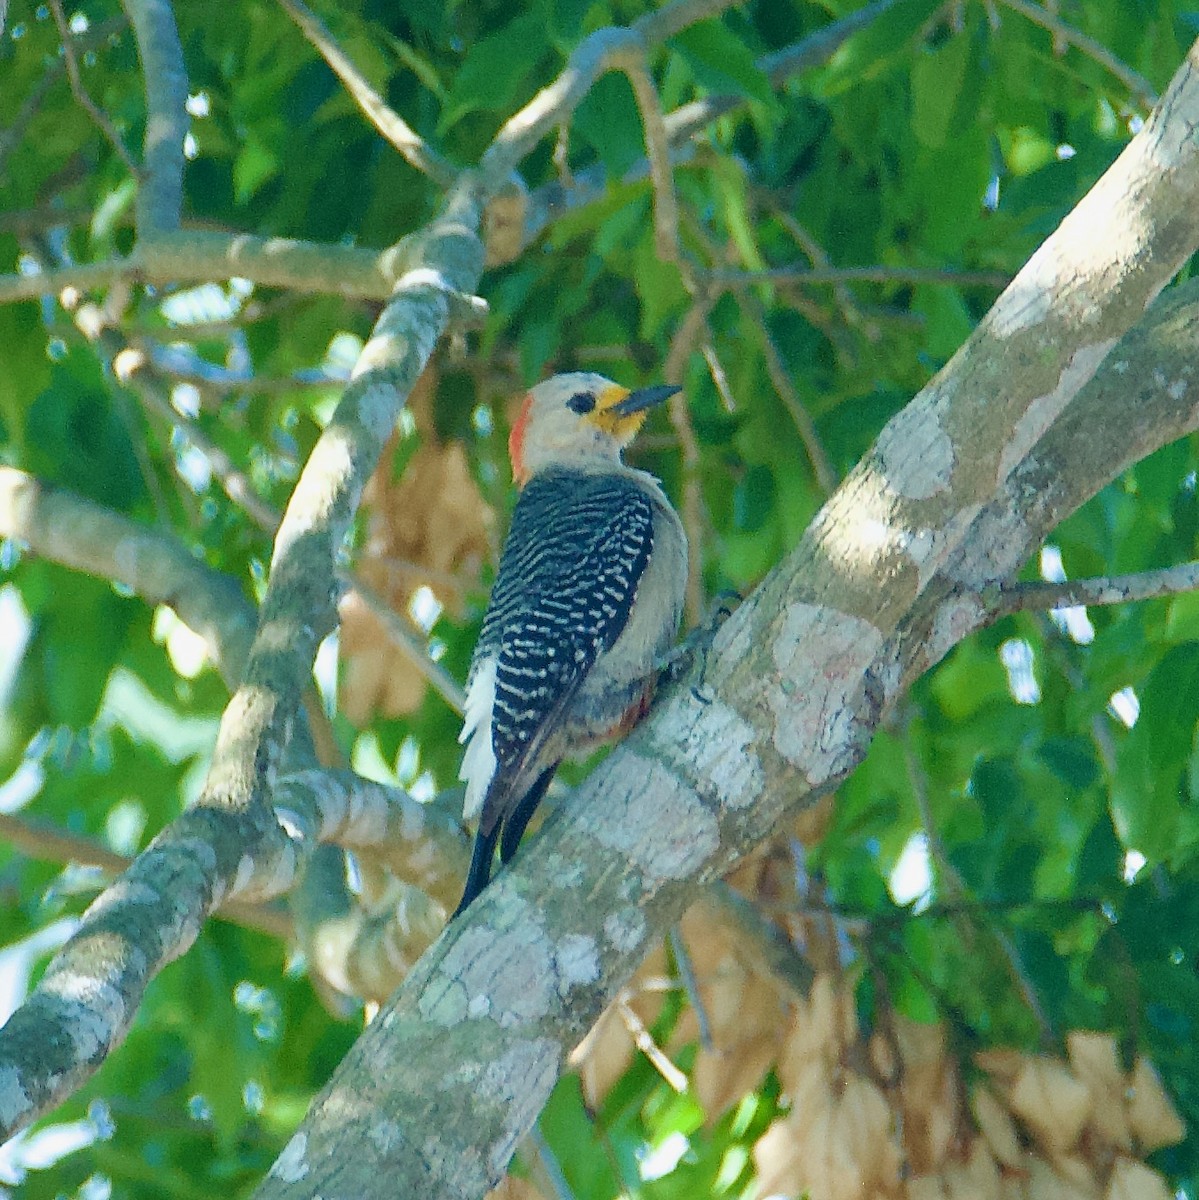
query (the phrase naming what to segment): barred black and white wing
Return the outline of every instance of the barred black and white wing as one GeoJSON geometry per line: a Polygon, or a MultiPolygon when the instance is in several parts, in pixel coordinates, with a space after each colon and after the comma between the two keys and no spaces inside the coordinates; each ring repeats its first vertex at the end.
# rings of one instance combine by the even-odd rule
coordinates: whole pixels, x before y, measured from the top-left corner
{"type": "Polygon", "coordinates": [[[600,656],[614,644],[628,622],[640,582],[653,548],[653,504],[646,492],[626,476],[551,469],[535,476],[521,492],[471,668],[462,741],[467,744],[460,777],[468,784],[463,814],[469,819],[481,814],[480,833],[490,833],[521,797],[507,795],[512,783],[552,764],[537,762],[538,749],[600,656]]]}

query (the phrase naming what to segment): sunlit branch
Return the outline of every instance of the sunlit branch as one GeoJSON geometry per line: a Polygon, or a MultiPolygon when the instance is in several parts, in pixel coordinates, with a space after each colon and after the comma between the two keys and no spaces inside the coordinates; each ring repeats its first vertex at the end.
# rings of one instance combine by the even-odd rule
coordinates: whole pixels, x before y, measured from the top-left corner
{"type": "Polygon", "coordinates": [[[1020,611],[1051,609],[1091,605],[1102,606],[1160,598],[1199,590],[1199,562],[1193,561],[1171,567],[1134,573],[1061,582],[1019,582],[998,585],[983,592],[982,599],[996,618],[1020,611]]]}
{"type": "Polygon", "coordinates": [[[170,605],[185,624],[204,639],[212,658],[232,686],[238,680],[254,625],[254,610],[235,581],[198,561],[178,539],[148,528],[72,493],[48,486],[16,468],[0,467],[0,536],[12,538],[50,561],[125,585],[149,603],[170,605]]]}

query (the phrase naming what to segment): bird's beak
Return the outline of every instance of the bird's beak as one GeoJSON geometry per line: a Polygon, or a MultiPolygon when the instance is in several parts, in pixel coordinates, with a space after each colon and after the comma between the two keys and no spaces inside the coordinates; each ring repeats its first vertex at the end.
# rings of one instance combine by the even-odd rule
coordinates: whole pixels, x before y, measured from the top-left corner
{"type": "Polygon", "coordinates": [[[610,406],[607,411],[622,418],[643,412],[663,402],[671,396],[681,391],[681,387],[676,385],[656,385],[631,391],[616,403],[610,406]]]}

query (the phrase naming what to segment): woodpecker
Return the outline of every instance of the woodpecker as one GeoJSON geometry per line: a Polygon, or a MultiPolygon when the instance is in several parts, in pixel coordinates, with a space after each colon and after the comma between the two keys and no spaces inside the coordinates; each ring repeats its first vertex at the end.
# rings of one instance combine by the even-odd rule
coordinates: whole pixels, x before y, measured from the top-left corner
{"type": "Polygon", "coordinates": [[[459,915],[488,884],[497,840],[502,864],[508,864],[561,759],[582,754],[627,732],[648,710],[658,663],[678,632],[687,571],[687,543],[682,525],[654,476],[623,464],[622,452],[639,431],[648,410],[681,389],[668,385],[631,391],[593,373],[569,373],[542,382],[526,393],[509,437],[509,454],[519,495],[469,673],[461,742],[466,745],[459,778],[466,783],[464,817],[479,823],[459,915]]]}

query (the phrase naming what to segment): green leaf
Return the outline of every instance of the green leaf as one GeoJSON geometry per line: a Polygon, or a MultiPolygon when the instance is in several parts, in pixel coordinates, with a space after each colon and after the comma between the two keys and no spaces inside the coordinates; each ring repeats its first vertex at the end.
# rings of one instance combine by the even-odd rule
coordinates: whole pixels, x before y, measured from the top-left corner
{"type": "Polygon", "coordinates": [[[243,205],[256,194],[263,184],[278,172],[279,160],[275,151],[256,138],[251,138],[244,143],[235,160],[233,174],[236,200],[243,205]]]}
{"type": "Polygon", "coordinates": [[[471,46],[449,89],[449,97],[438,126],[439,133],[444,133],[470,112],[480,111],[506,115],[523,83],[539,64],[549,48],[544,20],[538,14],[528,13],[513,19],[501,30],[482,38],[471,46]]]}
{"type": "Polygon", "coordinates": [[[622,178],[645,153],[642,125],[629,81],[623,74],[611,73],[598,80],[576,111],[571,124],[571,134],[597,153],[610,178],[616,180],[622,178]]]}
{"type": "Polygon", "coordinates": [[[754,54],[742,39],[720,21],[706,21],[691,26],[671,38],[670,45],[677,50],[688,64],[701,86],[714,93],[730,93],[747,96],[769,107],[775,107],[776,101],[768,76],[756,65],[754,54]]]}
{"type": "Polygon", "coordinates": [[[912,127],[918,139],[931,150],[945,146],[965,79],[966,68],[970,58],[969,37],[960,34],[951,38],[936,50],[925,50],[916,57],[911,73],[912,99],[912,127]]]}
{"type": "Polygon", "coordinates": [[[677,267],[673,263],[663,262],[658,258],[652,232],[647,232],[636,251],[633,267],[636,289],[641,305],[640,334],[648,339],[657,336],[671,316],[682,312],[689,298],[677,267]]]}

